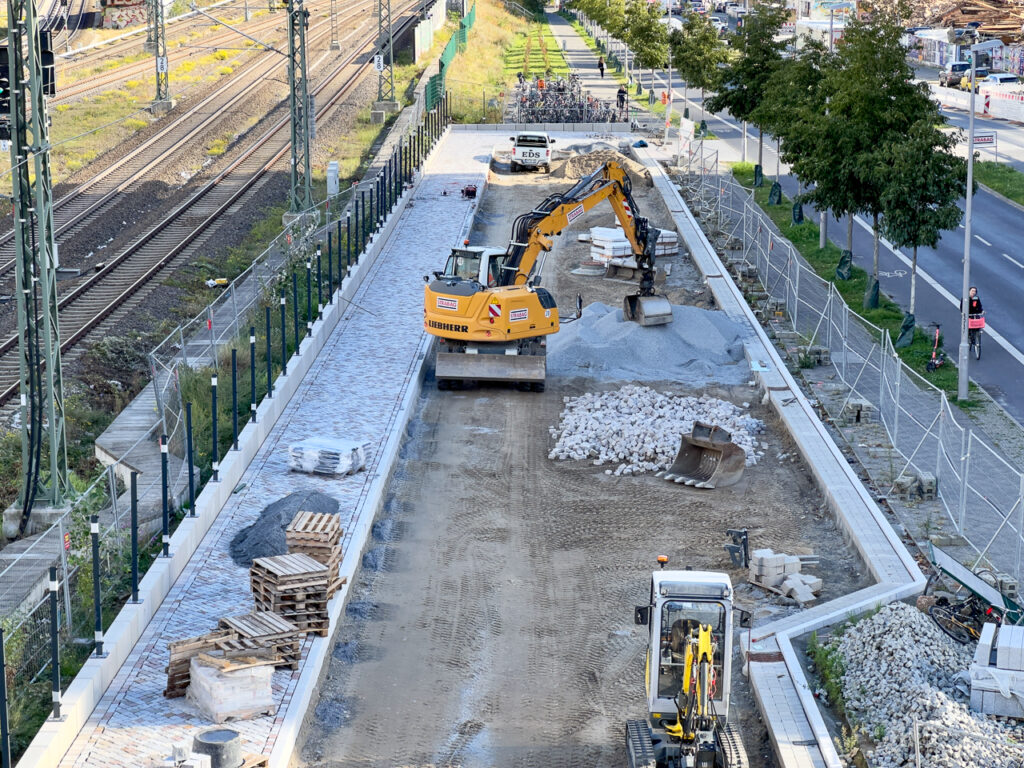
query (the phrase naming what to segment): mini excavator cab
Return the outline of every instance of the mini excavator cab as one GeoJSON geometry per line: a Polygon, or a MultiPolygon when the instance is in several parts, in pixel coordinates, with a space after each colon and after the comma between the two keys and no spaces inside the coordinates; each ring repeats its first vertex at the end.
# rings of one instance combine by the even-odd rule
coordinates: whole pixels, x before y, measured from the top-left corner
{"type": "Polygon", "coordinates": [[[728,575],[720,572],[660,570],[653,573],[649,605],[636,607],[635,622],[649,628],[646,673],[648,720],[627,721],[626,738],[630,768],[740,768],[747,765],[741,742],[726,724],[730,700],[732,641],[732,586],[728,575]]]}

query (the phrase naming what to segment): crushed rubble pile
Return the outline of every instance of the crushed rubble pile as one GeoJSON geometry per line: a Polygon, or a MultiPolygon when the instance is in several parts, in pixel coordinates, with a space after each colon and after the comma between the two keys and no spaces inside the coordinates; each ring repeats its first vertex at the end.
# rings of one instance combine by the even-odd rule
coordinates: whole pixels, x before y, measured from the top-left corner
{"type": "Polygon", "coordinates": [[[921,724],[922,768],[961,768],[1003,765],[1007,750],[999,742],[1024,739],[1024,724],[971,713],[964,695],[956,689],[957,677],[969,669],[974,646],[960,646],[945,635],[929,616],[904,603],[894,603],[848,628],[836,642],[845,665],[842,688],[848,715],[871,735],[884,734],[869,757],[872,768],[893,768],[915,764],[913,734],[915,717],[921,724]]]}
{"type": "Polygon", "coordinates": [[[644,166],[621,153],[613,149],[600,149],[570,156],[560,167],[553,168],[551,176],[573,180],[580,179],[592,173],[601,167],[607,162],[614,160],[623,166],[635,184],[639,183],[649,187],[654,185],[650,172],[644,166]]]}
{"type": "Polygon", "coordinates": [[[732,441],[746,451],[746,465],[753,465],[764,452],[757,450],[758,441],[754,437],[765,429],[762,422],[745,414],[742,409],[728,402],[709,396],[698,397],[660,393],[648,387],[628,385],[616,391],[584,394],[578,397],[565,397],[559,425],[548,429],[556,444],[549,454],[549,459],[568,460],[593,460],[593,465],[617,464],[616,468],[604,470],[609,475],[633,475],[664,470],[672,464],[679,448],[681,436],[690,434],[694,421],[698,420],[722,427],[732,433],[732,441]]]}

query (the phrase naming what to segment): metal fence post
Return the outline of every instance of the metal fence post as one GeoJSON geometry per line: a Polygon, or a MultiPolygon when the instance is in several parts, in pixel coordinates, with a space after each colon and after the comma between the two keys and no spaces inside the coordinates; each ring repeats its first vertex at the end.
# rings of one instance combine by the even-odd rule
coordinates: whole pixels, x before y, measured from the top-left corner
{"type": "Polygon", "coordinates": [[[0,625],[0,768],[11,768],[10,732],[8,714],[8,700],[4,629],[0,625]]]}
{"type": "Polygon", "coordinates": [[[90,529],[92,544],[92,565],[94,610],[95,622],[94,627],[95,657],[104,657],[103,646],[102,605],[101,598],[99,556],[99,515],[92,515],[90,519],[90,529]]]}
{"type": "Polygon", "coordinates": [[[332,232],[328,227],[327,234],[327,257],[328,279],[327,304],[333,304],[334,283],[333,268],[332,232]]]}
{"type": "Polygon", "coordinates": [[[964,428],[961,441],[960,474],[960,489],[958,515],[958,533],[964,534],[967,500],[967,492],[969,464],[970,430],[964,428]]]}
{"type": "Polygon", "coordinates": [[[282,371],[282,375],[287,375],[287,364],[286,343],[287,339],[286,328],[286,300],[284,287],[283,286],[280,298],[281,339],[282,371]]]}
{"type": "Polygon", "coordinates": [[[292,274],[292,288],[294,336],[295,348],[293,354],[298,354],[300,349],[299,315],[298,300],[297,274],[293,269],[292,274]]]}
{"type": "Polygon", "coordinates": [[[800,274],[802,270],[801,264],[794,258],[795,271],[794,282],[794,300],[792,321],[795,331],[799,332],[798,321],[798,311],[800,300],[800,274]]]}
{"type": "Polygon", "coordinates": [[[893,432],[892,440],[894,448],[899,452],[898,442],[900,403],[901,379],[901,374],[898,357],[892,344],[887,330],[886,333],[886,340],[892,356],[891,360],[895,367],[894,417],[893,432]]]}
{"type": "Polygon", "coordinates": [[[188,475],[189,511],[189,517],[196,517],[196,500],[194,471],[195,467],[194,462],[194,444],[192,424],[192,402],[186,403],[186,458],[188,465],[187,471],[188,475]]]}
{"type": "Polygon", "coordinates": [[[189,366],[189,362],[186,343],[182,326],[178,325],[179,337],[179,342],[183,361],[186,366],[189,366]]]}
{"type": "Polygon", "coordinates": [[[230,294],[233,316],[233,336],[237,336],[239,331],[239,319],[235,283],[233,280],[230,286],[230,294]]]}
{"type": "Polygon", "coordinates": [[[168,444],[166,435],[161,435],[160,442],[161,466],[161,492],[162,528],[162,557],[169,557],[169,543],[170,539],[169,526],[168,481],[168,444]]]}
{"type": "Polygon", "coordinates": [[[233,450],[238,451],[238,405],[237,382],[237,349],[231,348],[232,398],[232,434],[233,438],[232,442],[233,450]]]}
{"type": "Polygon", "coordinates": [[[138,505],[137,482],[138,473],[133,470],[130,476],[130,510],[131,532],[131,564],[130,568],[131,586],[131,603],[139,604],[138,589],[138,505]]]}
{"type": "Polygon", "coordinates": [[[57,569],[54,565],[49,570],[49,582],[48,586],[49,596],[50,631],[50,648],[52,715],[53,719],[59,720],[61,716],[61,681],[59,657],[58,618],[58,598],[59,584],[57,578],[57,569]]]}
{"type": "Polygon", "coordinates": [[[317,305],[318,309],[317,314],[318,319],[322,317],[323,311],[322,286],[322,243],[318,241],[316,248],[316,264],[317,272],[316,276],[317,288],[317,305]]]}
{"type": "Polygon", "coordinates": [[[161,387],[155,355],[151,352],[149,355],[153,378],[154,394],[161,424],[161,429],[166,432],[166,419],[164,406],[161,391],[161,387]]]}
{"type": "Polygon", "coordinates": [[[271,310],[269,306],[265,308],[265,348],[267,381],[266,386],[266,396],[269,400],[273,395],[272,362],[272,340],[271,317],[271,310]]]}
{"type": "Polygon", "coordinates": [[[307,336],[311,335],[313,323],[312,304],[312,261],[308,256],[305,262],[306,270],[306,293],[307,301],[306,324],[307,336]]]}
{"type": "Polygon", "coordinates": [[[207,305],[207,320],[209,335],[211,361],[211,365],[216,369],[217,363],[217,356],[215,340],[212,305],[207,305]]]}
{"type": "Polygon", "coordinates": [[[944,438],[946,415],[946,410],[945,406],[946,400],[945,392],[940,391],[940,410],[938,428],[938,442],[936,456],[935,474],[937,494],[942,495],[941,469],[942,465],[942,456],[945,450],[944,443],[944,438]]]}
{"type": "MultiPolygon", "coordinates": [[[[346,273],[351,263],[352,253],[352,217],[350,212],[346,212],[346,252],[345,263],[346,273]]],[[[356,199],[355,204],[358,210],[358,199],[356,199]]],[[[340,246],[339,248],[339,258],[340,256],[340,246]]],[[[339,232],[339,239],[340,237],[340,230],[339,232]]]]}
{"type": "Polygon", "coordinates": [[[219,451],[218,418],[218,379],[215,372],[211,377],[211,393],[212,411],[211,415],[212,427],[211,465],[212,469],[212,482],[219,482],[219,451]]]}
{"type": "Polygon", "coordinates": [[[64,517],[62,516],[58,521],[58,530],[62,544],[60,548],[61,570],[61,579],[63,583],[63,589],[65,616],[70,617],[71,613],[69,573],[67,554],[70,545],[65,543],[65,536],[70,537],[70,533],[65,534],[64,529],[64,517]]]}
{"type": "Polygon", "coordinates": [[[256,378],[255,370],[256,360],[256,333],[255,326],[251,326],[249,339],[250,343],[250,422],[255,423],[257,418],[256,378]]]}

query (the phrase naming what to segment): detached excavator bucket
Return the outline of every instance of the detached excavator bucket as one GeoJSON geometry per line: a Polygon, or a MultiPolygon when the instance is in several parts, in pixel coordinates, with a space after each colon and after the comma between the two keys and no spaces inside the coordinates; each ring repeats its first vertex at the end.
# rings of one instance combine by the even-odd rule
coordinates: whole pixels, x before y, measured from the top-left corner
{"type": "Polygon", "coordinates": [[[635,294],[624,297],[623,314],[625,320],[638,322],[641,326],[653,326],[671,323],[673,319],[672,306],[665,297],[656,295],[646,296],[635,294]]]}
{"type": "Polygon", "coordinates": [[[662,477],[676,483],[708,489],[732,485],[740,480],[745,467],[745,451],[731,441],[731,434],[722,428],[701,422],[695,422],[690,437],[684,435],[675,461],[662,477]]]}

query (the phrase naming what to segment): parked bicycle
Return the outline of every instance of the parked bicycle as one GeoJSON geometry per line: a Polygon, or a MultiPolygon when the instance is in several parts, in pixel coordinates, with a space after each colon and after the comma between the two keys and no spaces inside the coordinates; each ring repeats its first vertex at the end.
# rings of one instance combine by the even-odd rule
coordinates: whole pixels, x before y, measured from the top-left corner
{"type": "Polygon", "coordinates": [[[980,637],[981,631],[985,623],[1001,624],[1003,617],[1001,611],[973,595],[962,601],[953,603],[942,596],[928,611],[929,615],[946,634],[960,644],[966,644],[970,641],[977,641],[980,637]]]}
{"type": "Polygon", "coordinates": [[[981,359],[981,339],[983,331],[985,327],[985,320],[983,314],[972,314],[968,316],[968,337],[970,349],[977,361],[981,359]]]}

